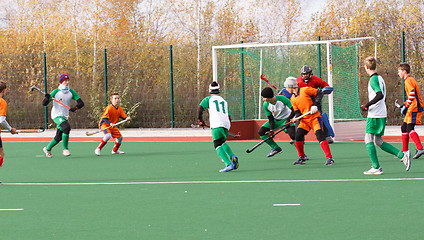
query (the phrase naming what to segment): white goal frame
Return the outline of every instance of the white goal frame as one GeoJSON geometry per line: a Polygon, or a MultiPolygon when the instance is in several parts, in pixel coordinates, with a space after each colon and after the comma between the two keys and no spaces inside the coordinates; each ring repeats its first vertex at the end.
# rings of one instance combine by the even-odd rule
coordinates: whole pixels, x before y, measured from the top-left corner
{"type": "MultiPolygon", "coordinates": [[[[359,41],[366,40],[374,40],[374,56],[377,60],[377,39],[374,37],[360,37],[358,38],[353,38],[334,40],[311,41],[299,42],[277,43],[262,44],[254,43],[245,43],[229,45],[217,46],[213,46],[212,49],[213,76],[213,81],[218,82],[218,67],[217,50],[221,49],[240,48],[245,48],[268,47],[284,46],[295,45],[312,45],[325,44],[327,51],[327,68],[328,84],[333,87],[332,61],[331,44],[339,42],[359,41]]],[[[334,130],[334,124],[335,120],[334,118],[333,97],[332,93],[328,95],[329,120],[334,130]]],[[[259,85],[260,86],[259,91],[261,91],[262,87],[262,80],[259,78],[262,73],[262,55],[261,53],[260,65],[260,73],[258,77],[259,85]]],[[[259,114],[262,108],[261,104],[259,104],[259,114]]],[[[259,101],[261,101],[260,92],[259,94],[259,101]]]]}

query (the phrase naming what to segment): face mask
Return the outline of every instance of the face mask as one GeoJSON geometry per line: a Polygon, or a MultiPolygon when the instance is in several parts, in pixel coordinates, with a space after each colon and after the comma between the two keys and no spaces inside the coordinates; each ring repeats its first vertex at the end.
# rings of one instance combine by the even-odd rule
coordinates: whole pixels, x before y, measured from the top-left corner
{"type": "Polygon", "coordinates": [[[63,86],[65,85],[60,84],[58,88],[64,93],[68,93],[70,88],[69,89],[69,85],[67,86],[63,86]]]}

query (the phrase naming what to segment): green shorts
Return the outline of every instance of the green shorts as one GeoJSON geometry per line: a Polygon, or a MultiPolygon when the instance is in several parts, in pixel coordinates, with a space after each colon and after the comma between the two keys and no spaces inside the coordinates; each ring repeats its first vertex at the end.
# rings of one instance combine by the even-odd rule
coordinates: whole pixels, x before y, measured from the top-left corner
{"type": "Polygon", "coordinates": [[[366,128],[365,132],[371,134],[383,136],[384,134],[386,122],[386,118],[367,118],[366,127],[366,128]]]}
{"type": "Polygon", "coordinates": [[[60,116],[57,117],[52,120],[56,123],[57,127],[57,129],[61,130],[62,132],[63,130],[60,126],[63,122],[67,121],[66,119],[60,116]]]}
{"type": "Polygon", "coordinates": [[[213,128],[211,129],[213,141],[220,139],[223,139],[225,142],[227,139],[228,129],[227,129],[223,127],[219,127],[217,128],[213,128]]]}

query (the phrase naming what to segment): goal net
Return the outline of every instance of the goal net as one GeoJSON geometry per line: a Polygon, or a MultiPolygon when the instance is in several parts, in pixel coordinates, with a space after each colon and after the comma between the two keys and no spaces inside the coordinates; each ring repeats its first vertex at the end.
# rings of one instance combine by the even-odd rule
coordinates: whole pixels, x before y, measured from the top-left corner
{"type": "Polygon", "coordinates": [[[261,74],[278,89],[274,89],[275,95],[283,88],[285,79],[290,76],[299,77],[301,67],[308,64],[313,70],[313,74],[321,78],[334,88],[334,92],[324,97],[322,104],[322,110],[328,113],[332,125],[337,121],[363,120],[360,110],[358,87],[358,75],[365,58],[370,55],[376,56],[376,40],[372,37],[337,40],[267,44],[259,44],[255,43],[218,46],[212,47],[213,69],[213,77],[221,86],[221,94],[227,101],[231,109],[232,119],[236,120],[259,119],[267,119],[262,109],[262,100],[260,93],[263,88],[270,85],[260,78],[261,74]]]}

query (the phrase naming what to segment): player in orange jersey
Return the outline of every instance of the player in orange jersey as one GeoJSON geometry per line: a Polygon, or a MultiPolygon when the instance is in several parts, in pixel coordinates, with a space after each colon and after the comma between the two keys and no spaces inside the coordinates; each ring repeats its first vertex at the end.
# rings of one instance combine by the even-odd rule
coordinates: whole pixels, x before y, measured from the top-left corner
{"type": "Polygon", "coordinates": [[[403,123],[401,127],[402,137],[402,151],[404,152],[408,151],[409,139],[410,138],[413,140],[416,146],[417,150],[416,154],[413,157],[413,159],[417,159],[424,154],[424,150],[419,137],[415,130],[415,125],[420,125],[423,109],[423,102],[420,93],[418,85],[415,79],[410,76],[410,65],[406,63],[401,63],[398,67],[398,74],[404,81],[405,91],[408,95],[408,99],[404,103],[401,109],[401,113],[406,115],[405,116],[403,123]]]}
{"type": "MultiPolygon", "coordinates": [[[[7,103],[6,102],[3,98],[5,96],[7,84],[3,81],[0,81],[0,122],[1,126],[5,128],[13,134],[17,134],[17,133],[16,129],[11,127],[6,120],[7,107],[7,103]]],[[[1,135],[0,137],[0,167],[1,167],[3,163],[4,153],[2,145],[1,135]]]]}
{"type": "Polygon", "coordinates": [[[95,155],[100,155],[101,150],[106,144],[109,141],[111,137],[115,138],[115,144],[112,151],[112,154],[124,154],[124,152],[119,150],[123,138],[120,132],[116,126],[114,126],[119,120],[121,118],[126,120],[130,120],[130,117],[127,117],[123,110],[119,105],[120,101],[120,97],[118,93],[112,93],[110,97],[111,104],[106,107],[101,117],[99,124],[100,129],[105,129],[104,131],[103,131],[105,135],[101,141],[99,145],[95,150],[95,155]],[[112,126],[111,128],[105,128],[112,126]]]}
{"type": "MultiPolygon", "coordinates": [[[[304,142],[303,141],[305,135],[312,129],[315,133],[317,139],[326,156],[326,161],[325,165],[333,165],[334,161],[330,149],[329,144],[323,130],[323,123],[320,112],[318,110],[318,106],[322,99],[324,92],[318,89],[310,87],[305,87],[299,88],[295,78],[293,77],[288,77],[285,81],[284,85],[288,91],[292,96],[290,100],[294,111],[297,117],[310,111],[310,114],[300,119],[300,120],[295,136],[295,144],[299,157],[293,164],[296,165],[301,164],[305,164],[304,142]]],[[[292,118],[290,122],[295,122],[292,118]]]]}

